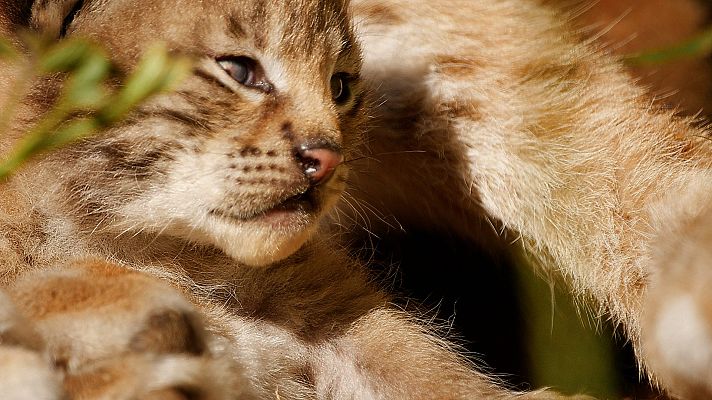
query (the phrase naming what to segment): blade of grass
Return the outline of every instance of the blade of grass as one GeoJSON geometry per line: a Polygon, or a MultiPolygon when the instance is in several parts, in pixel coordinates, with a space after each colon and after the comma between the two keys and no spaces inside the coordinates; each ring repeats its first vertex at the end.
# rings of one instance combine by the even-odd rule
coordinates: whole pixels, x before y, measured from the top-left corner
{"type": "Polygon", "coordinates": [[[107,123],[111,123],[123,117],[134,107],[152,94],[168,90],[174,85],[188,75],[191,69],[189,61],[184,58],[177,58],[171,59],[165,46],[159,45],[150,48],[145,54],[132,75],[128,78],[124,87],[115,98],[110,107],[105,107],[98,112],[99,118],[107,123]]]}
{"type": "MultiPolygon", "coordinates": [[[[157,45],[145,53],[134,72],[128,77],[125,85],[108,96],[104,84],[111,72],[111,65],[101,50],[96,46],[82,40],[68,40],[50,46],[40,39],[33,38],[29,47],[38,53],[35,58],[43,73],[67,72],[69,76],[57,104],[22,138],[13,151],[0,165],[0,179],[5,178],[25,162],[38,154],[63,146],[97,132],[121,120],[139,104],[157,93],[169,90],[190,73],[192,64],[187,58],[170,56],[165,46],[157,45]],[[73,117],[79,114],[82,118],[73,117]]],[[[13,99],[0,117],[0,122],[9,122],[20,97],[13,99]]],[[[30,75],[20,82],[27,82],[35,75],[30,75]]],[[[17,93],[25,93],[24,89],[17,93]]]]}
{"type": "Polygon", "coordinates": [[[0,38],[0,59],[12,60],[17,58],[18,54],[16,50],[12,44],[7,40],[3,38],[0,38]]]}
{"type": "Polygon", "coordinates": [[[624,58],[624,62],[632,66],[661,64],[687,58],[703,57],[712,53],[712,27],[709,27],[699,34],[688,40],[673,46],[629,55],[624,58]]]}

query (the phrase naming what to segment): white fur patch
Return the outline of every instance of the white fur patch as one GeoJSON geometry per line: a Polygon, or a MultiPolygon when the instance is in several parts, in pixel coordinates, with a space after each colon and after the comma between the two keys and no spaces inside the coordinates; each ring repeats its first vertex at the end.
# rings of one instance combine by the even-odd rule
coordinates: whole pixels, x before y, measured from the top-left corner
{"type": "Polygon", "coordinates": [[[660,353],[666,364],[678,374],[683,376],[692,381],[698,380],[700,376],[705,376],[712,366],[712,338],[709,329],[692,296],[685,295],[674,298],[665,305],[660,312],[655,331],[655,336],[660,353]]]}
{"type": "Polygon", "coordinates": [[[50,369],[49,364],[37,353],[15,347],[0,347],[0,378],[1,398],[5,400],[57,400],[61,398],[61,386],[59,376],[50,369]]]}

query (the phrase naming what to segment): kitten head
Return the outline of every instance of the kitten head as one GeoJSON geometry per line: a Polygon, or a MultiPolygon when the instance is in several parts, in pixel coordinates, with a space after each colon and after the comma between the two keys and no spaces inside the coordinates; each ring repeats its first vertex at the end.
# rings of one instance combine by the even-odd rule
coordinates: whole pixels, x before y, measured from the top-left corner
{"type": "Polygon", "coordinates": [[[364,93],[359,82],[360,57],[344,3],[340,0],[152,0],[38,0],[33,7],[31,25],[57,36],[86,36],[105,46],[119,69],[130,70],[148,45],[157,41],[165,42],[172,52],[189,54],[196,60],[194,72],[175,92],[153,98],[119,126],[54,154],[42,166],[56,170],[75,215],[87,221],[103,221],[104,228],[121,233],[142,232],[179,237],[190,241],[214,245],[241,262],[252,265],[267,264],[292,254],[311,236],[321,216],[333,206],[344,188],[347,171],[343,162],[355,145],[363,112],[364,93]]]}

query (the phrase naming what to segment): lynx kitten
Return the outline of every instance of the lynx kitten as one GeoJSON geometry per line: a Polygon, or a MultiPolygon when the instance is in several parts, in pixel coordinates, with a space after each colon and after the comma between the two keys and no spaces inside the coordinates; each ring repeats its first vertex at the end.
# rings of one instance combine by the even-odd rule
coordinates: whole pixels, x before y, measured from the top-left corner
{"type": "MultiPolygon", "coordinates": [[[[448,229],[476,238],[476,227],[485,216],[519,233],[530,251],[564,274],[577,294],[591,295],[625,330],[654,374],[671,390],[691,397],[712,393],[706,374],[712,353],[707,330],[704,244],[708,242],[703,217],[711,185],[707,142],[689,123],[657,109],[608,57],[572,36],[554,11],[526,0],[369,1],[280,0],[195,1],[191,0],[0,0],[0,32],[9,35],[24,27],[55,36],[86,36],[105,46],[122,72],[132,70],[144,48],[156,40],[196,60],[194,72],[175,92],[152,99],[119,125],[31,164],[3,186],[0,196],[0,220],[3,294],[0,303],[0,381],[4,398],[71,399],[235,398],[414,399],[556,398],[552,392],[512,393],[480,373],[426,325],[389,305],[388,297],[320,224],[337,206],[347,182],[366,200],[408,223],[448,229]],[[425,151],[417,158],[383,157],[377,155],[415,149],[425,151]],[[366,162],[348,178],[348,165],[366,152],[366,162]],[[686,248],[670,244],[671,238],[685,238],[686,248]]],[[[51,108],[64,81],[58,76],[34,82],[0,148],[6,154],[31,124],[51,108]]],[[[0,66],[0,101],[9,94],[16,67],[0,66]]]]}

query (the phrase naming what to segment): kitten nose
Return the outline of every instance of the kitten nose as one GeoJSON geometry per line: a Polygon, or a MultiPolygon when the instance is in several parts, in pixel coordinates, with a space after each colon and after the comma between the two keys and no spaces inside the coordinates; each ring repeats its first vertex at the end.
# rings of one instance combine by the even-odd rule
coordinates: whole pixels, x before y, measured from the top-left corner
{"type": "Polygon", "coordinates": [[[327,180],[331,176],[338,165],[343,161],[343,157],[339,150],[331,146],[316,146],[300,145],[297,151],[297,157],[301,163],[305,174],[315,186],[327,180]]]}

